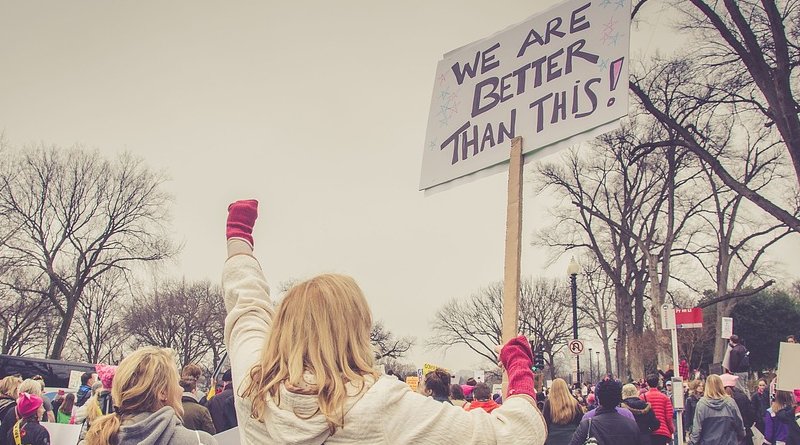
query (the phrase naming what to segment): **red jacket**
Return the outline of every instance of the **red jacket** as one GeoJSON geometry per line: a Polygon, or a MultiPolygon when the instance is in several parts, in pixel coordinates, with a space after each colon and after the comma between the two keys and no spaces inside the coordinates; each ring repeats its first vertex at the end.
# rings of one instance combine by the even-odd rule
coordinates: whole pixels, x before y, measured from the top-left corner
{"type": "Polygon", "coordinates": [[[673,407],[669,398],[657,389],[651,388],[649,391],[642,395],[642,399],[651,405],[652,410],[659,421],[660,425],[658,429],[652,432],[652,435],[659,435],[671,438],[675,430],[673,419],[673,407]]]}
{"type": "Polygon", "coordinates": [[[495,409],[501,406],[493,400],[483,401],[479,401],[475,400],[470,404],[465,407],[465,411],[470,411],[474,409],[482,409],[488,413],[490,413],[495,409]]]}

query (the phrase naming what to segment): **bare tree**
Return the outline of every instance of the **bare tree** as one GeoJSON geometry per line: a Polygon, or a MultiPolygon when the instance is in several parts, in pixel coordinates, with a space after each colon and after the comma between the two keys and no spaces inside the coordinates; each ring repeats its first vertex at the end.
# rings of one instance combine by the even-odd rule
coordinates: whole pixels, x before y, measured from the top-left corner
{"type": "Polygon", "coordinates": [[[189,363],[201,363],[211,352],[214,367],[219,363],[224,324],[225,311],[221,309],[222,294],[220,289],[206,281],[190,283],[183,280],[164,283],[157,287],[151,294],[141,297],[132,304],[126,315],[126,328],[137,344],[172,348],[176,351],[181,367],[189,363]]]}
{"type": "Polygon", "coordinates": [[[380,360],[385,358],[390,359],[397,359],[402,357],[410,350],[414,343],[414,338],[408,337],[396,338],[392,332],[385,328],[382,322],[379,321],[373,324],[370,334],[370,339],[375,351],[375,359],[380,360]]]}
{"type": "Polygon", "coordinates": [[[578,288],[579,310],[587,320],[590,327],[594,329],[603,346],[606,373],[615,373],[611,360],[610,343],[617,333],[617,322],[615,304],[614,283],[603,271],[593,254],[586,254],[580,262],[584,284],[578,288]]]}
{"type": "Polygon", "coordinates": [[[19,228],[3,243],[4,250],[15,266],[44,272],[50,282],[46,289],[17,289],[26,292],[37,292],[49,299],[61,322],[55,334],[50,357],[61,358],[77,310],[88,286],[103,275],[112,271],[127,273],[134,264],[161,260],[172,256],[177,250],[170,241],[165,227],[169,198],[162,188],[164,176],[149,169],[141,160],[125,153],[110,161],[96,153],[77,148],[36,147],[15,154],[0,173],[0,212],[5,214],[11,226],[19,228]]]}
{"type": "MultiPolygon", "coordinates": [[[[683,82],[675,82],[673,86],[698,114],[714,113],[718,116],[736,115],[746,123],[774,129],[791,159],[795,178],[792,188],[797,189],[800,176],[800,108],[795,96],[798,80],[795,70],[800,63],[800,47],[798,43],[800,4],[794,1],[756,0],[725,0],[721,2],[692,0],[678,4],[686,16],[681,29],[694,34],[695,50],[682,59],[690,70],[683,82]]],[[[675,143],[687,148],[703,161],[725,185],[769,214],[795,232],[800,232],[800,214],[797,209],[776,203],[775,199],[749,186],[731,171],[731,164],[715,156],[714,145],[705,143],[711,137],[703,128],[689,125],[681,119],[682,110],[675,110],[654,96],[658,88],[653,89],[647,73],[634,76],[629,86],[647,111],[657,118],[675,137],[675,143]]]]}
{"type": "MultiPolygon", "coordinates": [[[[466,346],[481,357],[492,363],[497,363],[498,358],[494,349],[495,345],[501,344],[501,327],[503,282],[492,283],[467,299],[453,299],[437,312],[432,323],[433,334],[428,343],[428,347],[446,349],[458,344],[466,346]]],[[[571,311],[571,300],[565,283],[540,278],[533,281],[529,279],[523,281],[520,291],[519,314],[518,326],[521,333],[530,339],[534,348],[542,346],[545,352],[545,360],[552,370],[556,355],[563,349],[572,334],[571,311]]]]}
{"type": "Polygon", "coordinates": [[[54,315],[50,302],[40,292],[29,292],[16,290],[20,288],[32,288],[36,286],[37,279],[15,272],[13,277],[7,277],[7,279],[13,280],[14,286],[3,286],[0,290],[0,330],[2,342],[0,352],[4,354],[25,355],[36,351],[46,353],[51,324],[49,321],[54,315]]]}
{"type": "Polygon", "coordinates": [[[77,352],[75,359],[89,363],[118,363],[124,357],[125,351],[124,345],[130,340],[125,324],[125,313],[130,302],[130,296],[129,289],[123,275],[119,273],[111,272],[92,282],[86,289],[75,316],[75,329],[71,330],[70,341],[71,350],[77,352]]]}

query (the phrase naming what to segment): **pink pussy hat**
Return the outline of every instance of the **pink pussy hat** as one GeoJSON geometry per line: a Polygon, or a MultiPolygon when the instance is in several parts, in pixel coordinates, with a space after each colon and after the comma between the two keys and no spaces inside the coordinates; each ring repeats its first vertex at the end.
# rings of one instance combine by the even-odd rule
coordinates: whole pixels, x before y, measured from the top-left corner
{"type": "Polygon", "coordinates": [[[732,387],[736,386],[736,383],[739,377],[731,374],[721,374],[720,377],[722,381],[724,387],[732,387]]]}
{"type": "Polygon", "coordinates": [[[796,389],[793,391],[796,401],[796,403],[800,403],[800,389],[796,389]]]}
{"type": "Polygon", "coordinates": [[[43,401],[41,397],[27,393],[20,393],[17,400],[17,406],[16,408],[20,418],[28,417],[36,414],[38,410],[42,405],[43,401]]]}
{"type": "Polygon", "coordinates": [[[117,370],[117,366],[99,364],[95,366],[98,376],[103,385],[104,389],[111,389],[112,387],[113,379],[117,370]]]}

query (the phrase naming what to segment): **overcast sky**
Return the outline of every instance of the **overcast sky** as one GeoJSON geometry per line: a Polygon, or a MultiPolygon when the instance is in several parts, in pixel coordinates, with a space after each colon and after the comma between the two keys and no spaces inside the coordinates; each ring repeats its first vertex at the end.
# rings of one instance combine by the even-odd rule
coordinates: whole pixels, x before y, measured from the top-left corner
{"type": "MultiPolygon", "coordinates": [[[[227,203],[239,198],[258,198],[262,206],[255,234],[256,252],[274,289],[282,281],[330,271],[354,275],[366,293],[375,316],[396,334],[417,336],[418,344],[409,358],[420,366],[426,361],[457,369],[470,368],[479,360],[458,347],[445,354],[423,348],[433,313],[452,297],[463,297],[502,277],[507,177],[500,173],[426,198],[417,188],[436,63],[444,53],[494,33],[556,3],[552,1],[509,0],[501,3],[472,0],[382,2],[376,1],[136,1],[3,1],[0,17],[0,127],[13,145],[41,142],[66,146],[77,143],[110,154],[128,150],[144,157],[152,168],[166,170],[171,179],[167,187],[173,196],[174,237],[186,245],[169,275],[218,281],[225,254],[224,226],[227,203]]],[[[548,197],[535,197],[530,186],[525,189],[522,275],[565,276],[567,258],[544,270],[547,252],[530,246],[530,235],[547,214],[548,197]]],[[[658,20],[633,33],[633,52],[669,50],[675,39],[658,20]]],[[[800,245],[796,239],[781,246],[773,258],[795,257],[800,245]]]]}

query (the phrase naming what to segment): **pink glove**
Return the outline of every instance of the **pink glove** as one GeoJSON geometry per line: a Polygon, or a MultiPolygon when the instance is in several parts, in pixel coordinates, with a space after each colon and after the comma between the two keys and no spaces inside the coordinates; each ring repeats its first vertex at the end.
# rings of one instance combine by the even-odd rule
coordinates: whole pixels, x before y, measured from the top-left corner
{"type": "Polygon", "coordinates": [[[254,245],[252,234],[253,227],[258,215],[258,200],[239,200],[229,205],[228,210],[228,215],[226,227],[226,239],[236,238],[244,240],[249,243],[251,247],[254,245]]]}
{"type": "Polygon", "coordinates": [[[500,359],[507,372],[508,378],[508,396],[519,394],[526,394],[535,399],[534,384],[534,376],[531,368],[533,357],[531,347],[526,337],[519,336],[508,341],[503,347],[500,353],[500,359]]]}

